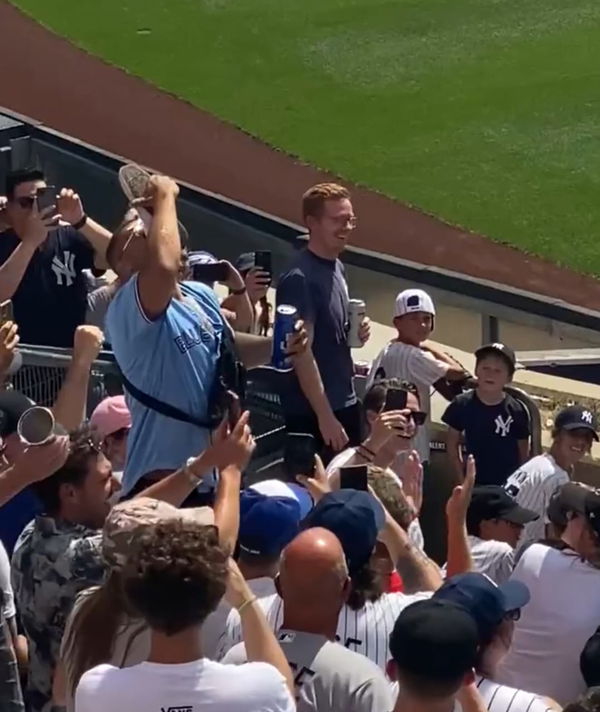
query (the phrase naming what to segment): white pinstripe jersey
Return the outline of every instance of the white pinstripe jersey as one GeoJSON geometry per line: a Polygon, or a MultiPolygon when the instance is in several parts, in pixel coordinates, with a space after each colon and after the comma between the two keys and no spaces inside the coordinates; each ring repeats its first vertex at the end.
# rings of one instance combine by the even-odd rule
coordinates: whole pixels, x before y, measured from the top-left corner
{"type": "MultiPolygon", "coordinates": [[[[508,580],[514,568],[514,549],[507,543],[494,540],[483,540],[478,537],[470,535],[468,540],[475,571],[486,575],[497,584],[500,585],[508,580]]],[[[446,564],[442,570],[446,576],[446,564]]]]}
{"type": "MultiPolygon", "coordinates": [[[[364,655],[385,671],[389,656],[388,644],[390,635],[397,618],[405,607],[417,601],[428,599],[432,596],[432,592],[423,592],[410,595],[399,593],[385,593],[376,602],[367,602],[362,609],[355,611],[344,605],[338,621],[337,638],[342,645],[364,655]]],[[[266,611],[266,618],[271,628],[276,631],[280,628],[283,618],[283,600],[276,594],[259,602],[262,609],[266,611]]],[[[241,627],[238,620],[231,618],[227,622],[226,628],[218,654],[218,660],[222,658],[229,649],[242,640],[241,627]]]]}
{"type": "Polygon", "coordinates": [[[483,699],[489,712],[548,712],[552,709],[546,700],[536,694],[527,692],[503,685],[498,684],[486,678],[479,677],[477,680],[477,688],[483,699]]]}
{"type": "MultiPolygon", "coordinates": [[[[386,379],[395,378],[413,383],[418,387],[421,410],[430,414],[430,389],[433,384],[447,373],[449,365],[436,359],[432,354],[409,344],[393,341],[384,347],[375,359],[372,364],[366,386],[367,390],[374,382],[377,369],[383,368],[386,379]]],[[[421,460],[425,462],[429,461],[429,429],[427,424],[418,429],[415,439],[415,447],[419,453],[421,460]]]]}
{"type": "Polygon", "coordinates": [[[521,506],[535,512],[539,515],[539,519],[525,525],[522,535],[517,546],[517,552],[521,552],[529,544],[544,538],[545,534],[546,512],[551,497],[557,488],[570,480],[568,473],[560,467],[548,452],[533,458],[523,465],[509,477],[505,485],[505,489],[517,502],[521,506]]]}

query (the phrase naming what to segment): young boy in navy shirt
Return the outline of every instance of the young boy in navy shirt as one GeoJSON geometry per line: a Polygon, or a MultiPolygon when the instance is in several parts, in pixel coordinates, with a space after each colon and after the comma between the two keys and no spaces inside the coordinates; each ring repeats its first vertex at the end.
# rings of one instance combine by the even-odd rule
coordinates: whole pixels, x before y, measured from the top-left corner
{"type": "Polygon", "coordinates": [[[529,439],[530,431],[528,415],[523,405],[503,390],[512,380],[516,365],[515,353],[502,343],[493,343],[481,347],[475,352],[477,387],[459,395],[449,404],[441,420],[448,425],[447,441],[447,453],[452,468],[458,481],[462,481],[465,474],[461,440],[463,438],[467,453],[474,456],[477,468],[477,485],[504,485],[509,475],[529,458],[529,439]]]}

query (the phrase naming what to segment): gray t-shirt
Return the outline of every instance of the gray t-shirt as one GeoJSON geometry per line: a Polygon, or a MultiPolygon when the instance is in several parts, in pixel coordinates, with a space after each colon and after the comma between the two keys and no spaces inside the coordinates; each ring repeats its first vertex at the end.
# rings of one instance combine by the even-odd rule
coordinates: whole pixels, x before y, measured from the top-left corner
{"type": "MultiPolygon", "coordinates": [[[[313,325],[314,333],[312,349],[330,405],[335,412],[355,403],[356,399],[353,383],[353,363],[350,349],[347,343],[348,321],[348,290],[343,266],[340,260],[328,260],[317,256],[305,248],[295,258],[289,270],[280,278],[277,288],[277,305],[288,304],[296,307],[301,318],[313,325]]],[[[294,415],[305,415],[311,412],[310,405],[304,396],[294,375],[290,374],[283,404],[287,413],[294,415]]]]}
{"type": "MultiPolygon", "coordinates": [[[[294,676],[297,708],[297,712],[314,712],[325,710],[332,712],[387,712],[393,709],[394,703],[389,684],[384,675],[377,665],[362,655],[329,640],[325,636],[302,632],[280,630],[278,640],[294,676]]],[[[233,647],[224,658],[223,663],[241,664],[247,661],[244,643],[233,647]]]]}

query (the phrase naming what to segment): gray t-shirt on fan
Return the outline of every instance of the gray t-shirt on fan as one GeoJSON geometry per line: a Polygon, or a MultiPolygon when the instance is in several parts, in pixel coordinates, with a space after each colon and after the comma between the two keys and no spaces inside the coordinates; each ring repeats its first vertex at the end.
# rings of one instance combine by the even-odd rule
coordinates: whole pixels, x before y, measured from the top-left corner
{"type": "MultiPolygon", "coordinates": [[[[297,712],[320,712],[324,710],[331,712],[387,712],[393,709],[394,701],[389,684],[380,668],[364,656],[329,640],[325,636],[281,629],[277,636],[284,654],[290,665],[295,679],[297,712]]],[[[239,643],[229,651],[222,662],[232,664],[241,664],[247,661],[245,646],[239,643]]]]}
{"type": "MultiPolygon", "coordinates": [[[[347,344],[349,295],[343,265],[339,259],[330,260],[319,257],[307,248],[298,253],[288,271],[282,275],[278,283],[276,297],[277,305],[286,304],[296,307],[301,318],[313,325],[314,329],[312,351],[320,373],[326,395],[333,410],[337,411],[354,404],[357,400],[353,383],[354,368],[350,349],[347,344]]],[[[308,415],[313,411],[301,390],[296,377],[291,372],[282,402],[284,410],[291,415],[308,415]]]]}

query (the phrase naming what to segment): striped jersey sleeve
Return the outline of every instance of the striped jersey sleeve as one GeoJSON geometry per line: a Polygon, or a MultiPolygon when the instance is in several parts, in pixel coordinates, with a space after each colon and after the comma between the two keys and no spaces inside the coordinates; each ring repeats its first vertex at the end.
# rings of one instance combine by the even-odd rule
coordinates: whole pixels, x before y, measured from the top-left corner
{"type": "Polygon", "coordinates": [[[488,679],[484,678],[479,678],[477,682],[477,688],[482,697],[487,708],[488,712],[551,712],[552,708],[546,700],[538,695],[495,683],[488,679]]]}
{"type": "Polygon", "coordinates": [[[488,576],[494,582],[499,585],[507,581],[512,573],[514,566],[514,550],[508,543],[492,540],[485,541],[475,537],[469,537],[471,553],[475,570],[488,576]]]}
{"type": "Polygon", "coordinates": [[[430,386],[446,374],[449,366],[443,362],[436,359],[432,354],[412,345],[396,342],[392,342],[383,349],[373,362],[367,383],[367,389],[372,384],[379,369],[383,369],[386,378],[395,378],[408,381],[423,386],[430,386]]]}

